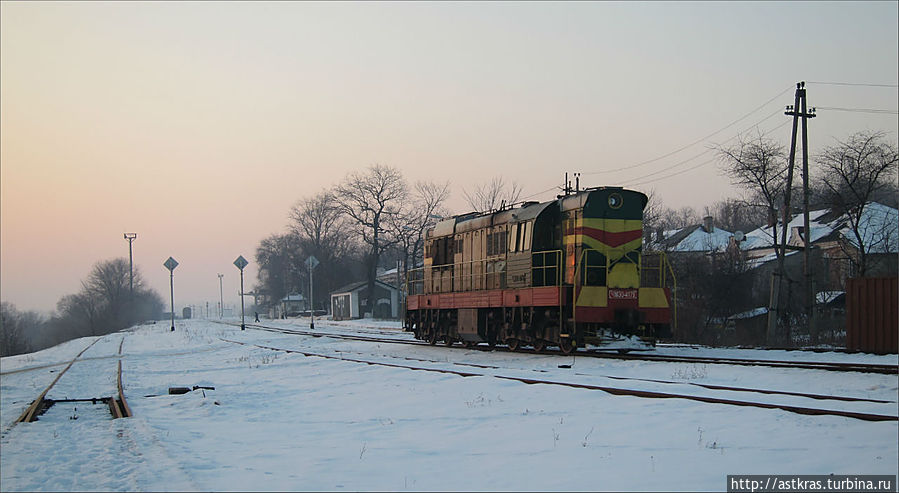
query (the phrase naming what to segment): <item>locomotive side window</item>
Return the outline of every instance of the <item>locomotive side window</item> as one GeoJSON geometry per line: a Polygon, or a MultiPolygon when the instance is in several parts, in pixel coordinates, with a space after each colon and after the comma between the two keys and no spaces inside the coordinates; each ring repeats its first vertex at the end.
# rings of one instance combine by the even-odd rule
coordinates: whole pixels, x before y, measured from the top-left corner
{"type": "Polygon", "coordinates": [[[528,222],[523,224],[522,242],[521,247],[521,251],[525,251],[530,249],[532,232],[533,228],[532,223],[528,222]]]}
{"type": "Polygon", "coordinates": [[[509,237],[508,251],[511,253],[516,251],[517,235],[517,225],[514,224],[509,227],[509,233],[510,239],[509,237]]]}

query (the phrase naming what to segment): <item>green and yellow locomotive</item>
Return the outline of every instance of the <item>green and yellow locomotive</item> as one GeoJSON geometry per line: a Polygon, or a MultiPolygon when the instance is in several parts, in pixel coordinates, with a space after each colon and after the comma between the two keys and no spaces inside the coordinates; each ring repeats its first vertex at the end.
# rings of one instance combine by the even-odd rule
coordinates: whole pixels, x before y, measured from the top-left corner
{"type": "Polygon", "coordinates": [[[602,187],[567,193],[550,202],[525,202],[519,206],[487,214],[468,214],[441,221],[426,233],[424,267],[414,271],[409,276],[405,328],[418,339],[450,345],[458,341],[468,345],[505,343],[513,351],[526,344],[540,350],[551,344],[566,353],[586,344],[601,346],[611,340],[633,335],[648,343],[671,334],[674,277],[663,253],[642,253],[642,219],[647,197],[642,193],[617,187],[602,187]]]}

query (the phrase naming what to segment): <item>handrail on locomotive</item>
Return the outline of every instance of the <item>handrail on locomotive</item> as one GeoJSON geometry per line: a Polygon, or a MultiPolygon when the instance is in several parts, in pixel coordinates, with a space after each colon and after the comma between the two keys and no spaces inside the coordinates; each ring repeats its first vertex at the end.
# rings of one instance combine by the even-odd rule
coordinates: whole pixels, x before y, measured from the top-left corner
{"type": "MultiPolygon", "coordinates": [[[[562,284],[562,264],[564,256],[562,250],[552,250],[533,252],[531,266],[527,268],[489,272],[486,267],[503,261],[495,259],[482,259],[437,266],[420,267],[408,270],[403,287],[403,298],[409,295],[425,294],[425,270],[441,268],[443,272],[452,268],[451,286],[447,293],[472,291],[483,289],[489,275],[500,275],[499,287],[505,289],[507,276],[514,274],[530,274],[536,278],[536,272],[541,272],[542,286],[565,287],[585,286],[588,269],[602,269],[605,274],[603,278],[608,279],[609,271],[620,259],[611,262],[608,257],[600,256],[605,262],[597,263],[591,262],[587,252],[601,253],[591,248],[584,248],[581,252],[575,268],[575,284],[562,284]],[[554,282],[546,283],[547,271],[554,272],[554,282]],[[467,275],[462,266],[469,266],[467,275]],[[555,257],[548,264],[547,257],[555,257]],[[483,282],[473,282],[476,277],[483,282]],[[479,268],[474,269],[476,263],[479,268]],[[541,261],[535,262],[538,257],[541,261]]],[[[661,288],[670,287],[673,293],[677,292],[676,278],[666,253],[662,251],[642,252],[639,258],[638,269],[640,276],[640,287],[654,287],[661,288]],[[647,266],[643,259],[657,258],[647,266]]],[[[676,328],[676,296],[672,295],[672,326],[676,328]]],[[[560,312],[562,299],[560,296],[560,312]]],[[[430,280],[434,282],[433,275],[430,280]]]]}

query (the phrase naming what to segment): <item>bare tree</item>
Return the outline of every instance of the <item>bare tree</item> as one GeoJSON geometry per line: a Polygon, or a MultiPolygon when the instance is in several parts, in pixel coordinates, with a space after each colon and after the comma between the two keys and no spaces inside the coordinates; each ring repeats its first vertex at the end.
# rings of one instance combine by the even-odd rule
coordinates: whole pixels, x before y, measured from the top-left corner
{"type": "Polygon", "coordinates": [[[827,201],[836,212],[845,214],[856,248],[856,255],[849,255],[859,276],[865,276],[868,270],[868,258],[873,242],[883,241],[872,238],[869,230],[872,226],[866,218],[866,213],[871,201],[882,190],[893,185],[897,180],[896,172],[899,165],[899,156],[895,143],[885,142],[885,134],[881,132],[860,132],[850,136],[846,141],[839,141],[834,145],[826,148],[816,159],[822,174],[820,180],[825,191],[827,201]]]}
{"type": "MultiPolygon", "coordinates": [[[[765,209],[767,217],[776,219],[776,210],[785,186],[785,173],[787,166],[785,159],[786,153],[783,145],[772,140],[767,140],[760,134],[754,139],[750,140],[740,136],[739,142],[730,147],[716,147],[718,156],[725,173],[732,179],[732,183],[745,189],[750,197],[746,202],[749,206],[761,207],[765,209]]],[[[777,248],[777,222],[773,222],[773,244],[778,257],[784,253],[777,248]]]]}
{"type": "Polygon", "coordinates": [[[733,199],[730,198],[714,203],[711,207],[707,208],[705,214],[714,217],[715,224],[725,230],[732,232],[740,231],[747,232],[765,224],[767,218],[763,208],[757,207],[753,207],[751,203],[741,199],[733,199]]]}
{"type": "Polygon", "coordinates": [[[367,308],[374,313],[376,299],[375,292],[375,283],[380,256],[382,251],[398,241],[387,236],[387,216],[399,214],[404,201],[408,194],[406,181],[399,170],[393,167],[374,164],[364,172],[351,172],[334,191],[335,199],[340,208],[359,228],[358,232],[368,249],[366,265],[367,269],[368,291],[367,308]]]}
{"type": "Polygon", "coordinates": [[[404,265],[404,280],[408,275],[409,265],[418,266],[419,259],[423,259],[423,247],[425,230],[437,220],[450,214],[443,207],[444,202],[448,199],[450,191],[449,182],[439,183],[420,181],[414,185],[413,199],[403,209],[401,213],[389,217],[389,228],[391,235],[398,238],[404,265]]]}
{"type": "MultiPolygon", "coordinates": [[[[85,289],[98,299],[103,308],[105,318],[104,322],[110,331],[125,328],[130,318],[127,311],[131,309],[129,281],[130,277],[130,264],[125,258],[117,258],[95,264],[85,284],[85,289]]],[[[138,269],[134,271],[134,287],[139,291],[144,283],[138,269]]]]}
{"type": "Polygon", "coordinates": [[[41,318],[36,312],[21,312],[16,309],[15,305],[3,301],[0,305],[0,356],[7,356],[26,353],[30,351],[31,347],[29,333],[38,327],[42,322],[41,318]]]}
{"type": "Polygon", "coordinates": [[[509,206],[519,201],[522,191],[520,185],[513,181],[507,185],[501,176],[497,176],[489,182],[477,185],[472,193],[463,190],[463,195],[471,208],[477,212],[488,212],[497,210],[504,206],[509,206]]]}
{"type": "Polygon", "coordinates": [[[660,247],[657,240],[656,232],[664,229],[662,216],[665,210],[664,206],[661,199],[653,188],[647,194],[647,203],[643,211],[643,228],[644,248],[656,249],[660,247]]]}
{"type": "MultiPolygon", "coordinates": [[[[290,211],[291,224],[290,229],[297,239],[304,256],[314,255],[320,262],[315,274],[316,285],[322,286],[314,292],[320,293],[319,300],[326,300],[328,294],[346,275],[345,261],[353,250],[353,239],[350,225],[343,214],[332,193],[323,192],[313,197],[300,200],[290,211]]],[[[308,270],[304,270],[302,276],[305,280],[304,286],[308,286],[308,270]]]]}
{"type": "Polygon", "coordinates": [[[139,269],[135,267],[134,274],[134,293],[132,297],[130,287],[130,267],[127,259],[118,258],[96,263],[93,267],[86,280],[82,282],[82,288],[79,293],[63,296],[57,304],[59,316],[54,319],[54,326],[65,328],[72,338],[87,335],[101,335],[125,328],[139,321],[158,317],[162,310],[161,297],[154,291],[143,286],[143,279],[139,269]]]}
{"type": "Polygon", "coordinates": [[[304,252],[302,251],[297,236],[291,232],[286,234],[273,234],[263,239],[257,248],[255,258],[258,265],[256,291],[264,294],[265,304],[270,305],[278,302],[287,295],[301,287],[300,275],[304,252]]]}
{"type": "Polygon", "coordinates": [[[82,282],[82,291],[76,294],[64,295],[57,303],[57,310],[60,314],[59,318],[67,322],[59,326],[65,326],[70,336],[65,340],[86,335],[98,335],[100,323],[102,317],[100,301],[88,290],[82,282]]]}

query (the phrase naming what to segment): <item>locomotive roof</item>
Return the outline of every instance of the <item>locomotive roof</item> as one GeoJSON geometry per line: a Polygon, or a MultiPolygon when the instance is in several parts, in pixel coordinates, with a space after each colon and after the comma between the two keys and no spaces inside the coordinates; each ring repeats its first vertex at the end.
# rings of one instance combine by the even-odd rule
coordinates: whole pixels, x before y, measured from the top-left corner
{"type": "Polygon", "coordinates": [[[529,201],[512,208],[484,214],[468,213],[451,217],[437,223],[429,233],[429,237],[440,237],[502,224],[522,222],[534,219],[549,207],[557,204],[564,211],[580,208],[584,207],[591,192],[612,190],[636,193],[642,193],[620,187],[594,187],[585,189],[573,194],[558,196],[556,199],[544,202],[529,201]]]}

